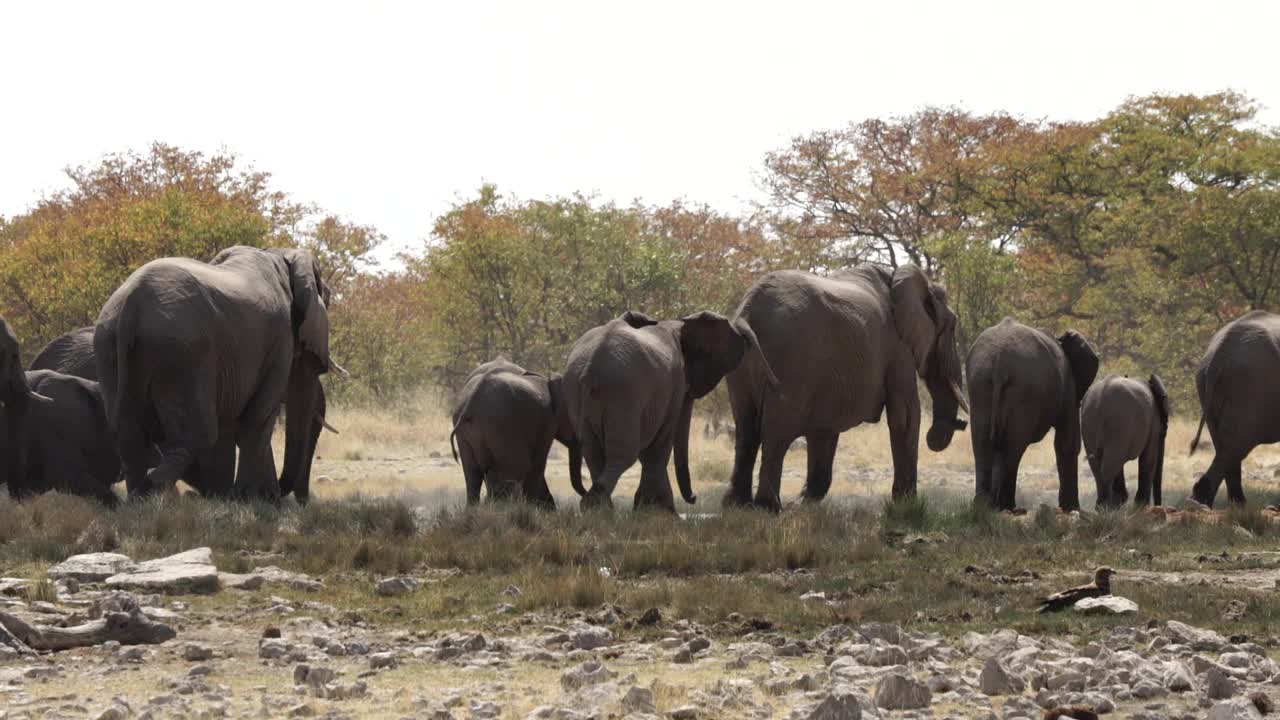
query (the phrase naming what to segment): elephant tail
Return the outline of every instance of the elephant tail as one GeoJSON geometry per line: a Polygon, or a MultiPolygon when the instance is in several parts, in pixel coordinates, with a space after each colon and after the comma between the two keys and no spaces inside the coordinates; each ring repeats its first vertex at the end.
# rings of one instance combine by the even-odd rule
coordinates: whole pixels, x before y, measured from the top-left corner
{"type": "Polygon", "coordinates": [[[1002,404],[1002,395],[1004,383],[1003,375],[998,370],[992,374],[992,402],[990,414],[990,439],[994,446],[998,447],[1003,436],[1003,431],[1001,420],[1003,409],[1002,404]]]}
{"type": "Polygon", "coordinates": [[[1201,438],[1201,435],[1205,426],[1205,415],[1202,411],[1197,431],[1190,445],[1189,451],[1189,455],[1193,455],[1196,451],[1201,438]]]}
{"type": "Polygon", "coordinates": [[[126,398],[131,397],[129,383],[131,362],[130,356],[134,343],[134,325],[131,304],[127,300],[115,319],[113,331],[114,351],[114,368],[104,368],[104,375],[114,370],[115,389],[113,393],[105,393],[107,419],[112,429],[118,429],[121,423],[126,398]]]}
{"type": "Polygon", "coordinates": [[[454,426],[451,430],[449,438],[451,447],[452,455],[456,463],[460,463],[456,442],[457,426],[454,426]]]}

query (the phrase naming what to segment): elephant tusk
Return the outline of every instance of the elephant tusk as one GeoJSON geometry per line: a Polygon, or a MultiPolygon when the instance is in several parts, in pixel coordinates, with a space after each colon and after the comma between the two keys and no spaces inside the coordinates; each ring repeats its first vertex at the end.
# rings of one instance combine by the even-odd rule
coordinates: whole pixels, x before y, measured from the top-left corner
{"type": "Polygon", "coordinates": [[[331,360],[329,362],[329,369],[333,371],[344,379],[349,379],[351,374],[335,361],[331,360]]]}
{"type": "Polygon", "coordinates": [[[28,391],[28,397],[31,399],[44,404],[54,404],[54,401],[50,398],[34,391],[28,391]]]}
{"type": "Polygon", "coordinates": [[[336,435],[340,435],[340,432],[330,424],[328,423],[326,419],[322,416],[317,415],[317,416],[321,423],[323,428],[336,435]]]}
{"type": "Polygon", "coordinates": [[[951,388],[957,399],[960,408],[967,414],[970,412],[968,403],[964,393],[957,383],[951,383],[951,388]]]}

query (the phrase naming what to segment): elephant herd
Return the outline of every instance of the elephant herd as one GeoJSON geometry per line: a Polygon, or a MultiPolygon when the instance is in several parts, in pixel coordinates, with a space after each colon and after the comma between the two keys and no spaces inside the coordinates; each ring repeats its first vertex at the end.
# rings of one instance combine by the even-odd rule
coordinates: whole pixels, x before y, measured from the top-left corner
{"type": "MultiPolygon", "coordinates": [[[[725,381],[736,427],[734,464],[724,504],[780,511],[783,461],[794,440],[805,438],[809,460],[801,499],[818,503],[829,493],[840,432],[886,417],[894,470],[893,497],[916,493],[923,384],[932,402],[926,445],[935,452],[947,449],[957,431],[970,430],[975,464],[975,501],[1006,510],[1015,508],[1017,472],[1026,449],[1053,429],[1061,510],[1079,510],[1078,457],[1082,444],[1096,483],[1099,507],[1122,505],[1128,498],[1122,466],[1138,459],[1137,504],[1160,503],[1170,403],[1161,379],[1096,378],[1100,359],[1085,337],[1070,329],[1057,338],[1008,318],[980,334],[962,365],[946,291],[912,264],[890,270],[869,264],[827,275],[785,270],[765,275],[748,290],[732,318],[707,311],[664,321],[633,311],[585,332],[571,348],[563,371],[547,378],[502,358],[480,365],[465,381],[452,413],[451,447],[463,470],[469,505],[488,495],[555,507],[544,471],[554,441],[568,448],[570,481],[584,508],[609,506],[621,475],[638,462],[642,468],[633,506],[676,511],[668,470],[673,453],[679,495],[688,503],[696,502],[689,464],[689,432],[694,403],[725,381]],[[584,460],[592,481],[588,489],[581,478],[584,460]]],[[[320,375],[345,372],[329,357],[329,294],[312,256],[303,250],[233,247],[206,263],[182,258],[157,259],[137,269],[106,301],[95,325],[64,334],[39,352],[30,370],[21,368],[18,338],[0,318],[0,476],[14,497],[55,489],[117,503],[112,484],[123,477],[130,498],[169,491],[180,478],[204,495],[273,500],[290,495],[307,502],[311,465],[327,406],[320,375]],[[270,440],[282,406],[286,409],[284,462],[278,478],[270,440]]],[[[1216,333],[1195,377],[1203,414],[1192,450],[1207,425],[1216,457],[1193,489],[1193,499],[1210,506],[1224,480],[1232,502],[1242,502],[1241,461],[1258,444],[1280,442],[1280,316],[1254,310],[1216,333]]]]}
{"type": "Polygon", "coordinates": [[[205,495],[273,500],[290,494],[307,501],[311,465],[326,406],[320,375],[342,371],[329,355],[328,290],[310,253],[295,249],[264,250],[239,246],[222,251],[208,263],[184,258],[161,258],[139,267],[106,301],[94,326],[78,329],[53,341],[37,355],[30,372],[21,368],[18,340],[6,321],[0,318],[1,394],[4,446],[0,474],[13,498],[53,489],[94,497],[112,506],[119,500],[111,487],[122,475],[130,498],[169,491],[180,478],[205,495]],[[270,440],[282,406],[287,406],[285,458],[278,478],[270,440]]]}
{"type": "MultiPolygon", "coordinates": [[[[571,348],[564,371],[546,378],[501,358],[480,366],[467,379],[453,413],[454,456],[463,464],[469,504],[479,502],[483,485],[491,497],[520,498],[552,508],[554,501],[544,476],[548,454],[554,440],[568,448],[570,481],[585,507],[609,505],[620,476],[638,461],[642,467],[634,505],[676,511],[667,467],[674,452],[676,483],[685,502],[695,503],[687,448],[693,403],[725,380],[736,428],[734,464],[724,505],[781,510],[780,484],[784,457],[796,439],[805,438],[809,460],[801,500],[819,502],[829,491],[840,432],[887,417],[894,470],[893,497],[916,493],[922,382],[931,399],[932,419],[925,441],[933,452],[947,449],[955,432],[970,429],[975,465],[975,501],[1003,510],[1015,509],[1018,468],[1026,449],[1053,430],[1061,510],[1079,510],[1078,459],[1082,445],[1095,481],[1099,508],[1123,505],[1129,498],[1122,467],[1138,460],[1137,504],[1162,503],[1163,462],[1170,415],[1169,396],[1157,374],[1144,381],[1111,375],[1095,383],[1100,359],[1086,337],[1070,329],[1057,338],[1008,318],[978,335],[962,366],[956,342],[956,319],[943,289],[912,264],[891,271],[871,264],[824,276],[791,270],[767,274],[748,290],[732,319],[708,312],[661,322],[633,311],[586,332],[571,348]],[[593,483],[583,486],[580,466],[585,459],[593,483]],[[751,493],[759,456],[758,484],[751,493]]],[[[1202,408],[1201,431],[1207,426],[1214,443],[1215,460],[1193,488],[1193,499],[1210,507],[1224,479],[1232,502],[1242,502],[1241,461],[1258,444],[1280,442],[1280,316],[1254,310],[1216,333],[1195,377],[1202,408]]]]}

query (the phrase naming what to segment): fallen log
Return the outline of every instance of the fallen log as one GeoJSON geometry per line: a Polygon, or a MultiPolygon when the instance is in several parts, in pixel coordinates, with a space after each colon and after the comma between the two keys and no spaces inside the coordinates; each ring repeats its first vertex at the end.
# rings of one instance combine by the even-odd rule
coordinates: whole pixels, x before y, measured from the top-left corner
{"type": "Polygon", "coordinates": [[[12,637],[31,650],[42,651],[56,651],[79,647],[98,645],[110,641],[116,641],[123,645],[158,644],[176,637],[176,632],[169,626],[152,621],[136,608],[129,612],[114,612],[105,614],[102,618],[79,625],[65,628],[36,625],[32,625],[12,614],[0,612],[0,641],[6,644],[4,635],[12,637]]]}

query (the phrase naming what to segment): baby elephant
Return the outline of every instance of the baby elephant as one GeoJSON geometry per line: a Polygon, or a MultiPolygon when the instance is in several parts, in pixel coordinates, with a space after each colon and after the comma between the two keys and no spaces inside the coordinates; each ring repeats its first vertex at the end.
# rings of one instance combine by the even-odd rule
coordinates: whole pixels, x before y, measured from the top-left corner
{"type": "MultiPolygon", "coordinates": [[[[479,503],[481,485],[486,487],[490,498],[521,498],[552,510],[556,505],[545,478],[545,468],[552,441],[558,439],[570,449],[570,467],[580,467],[577,448],[561,409],[559,376],[550,378],[531,372],[502,358],[481,365],[467,377],[453,412],[453,430],[450,437],[455,461],[461,462],[465,477],[468,505],[479,503]]],[[[582,493],[580,477],[571,477],[575,489],[582,493]]]]}
{"type": "Polygon", "coordinates": [[[1096,482],[1099,507],[1120,507],[1129,499],[1123,473],[1123,464],[1134,459],[1139,459],[1139,477],[1135,504],[1162,504],[1162,469],[1170,409],[1168,396],[1159,377],[1153,373],[1146,383],[1125,377],[1111,376],[1092,386],[1082,401],[1081,422],[1084,448],[1096,482]]]}

